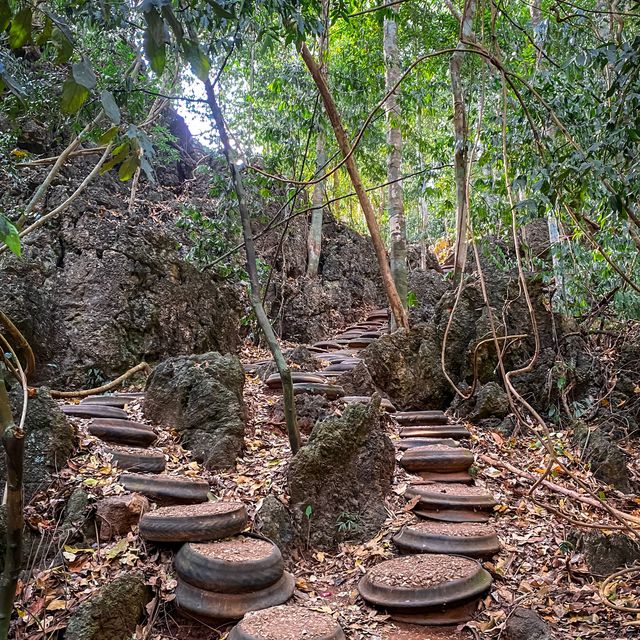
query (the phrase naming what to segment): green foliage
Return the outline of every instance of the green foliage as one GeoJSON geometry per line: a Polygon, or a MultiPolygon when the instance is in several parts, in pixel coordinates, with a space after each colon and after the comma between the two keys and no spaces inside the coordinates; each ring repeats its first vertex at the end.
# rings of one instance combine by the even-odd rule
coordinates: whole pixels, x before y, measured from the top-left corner
{"type": "Polygon", "coordinates": [[[17,229],[4,215],[0,214],[0,244],[6,244],[11,251],[17,256],[21,256],[21,248],[19,235],[17,229]]]}
{"type": "Polygon", "coordinates": [[[357,532],[360,527],[360,519],[359,515],[347,512],[341,512],[338,517],[336,522],[336,526],[338,533],[345,535],[351,534],[357,532]]]}

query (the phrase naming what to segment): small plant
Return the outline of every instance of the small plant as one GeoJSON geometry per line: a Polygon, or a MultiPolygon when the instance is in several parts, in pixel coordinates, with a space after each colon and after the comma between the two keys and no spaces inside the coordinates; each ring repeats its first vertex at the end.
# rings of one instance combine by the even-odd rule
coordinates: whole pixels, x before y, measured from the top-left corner
{"type": "Polygon", "coordinates": [[[341,512],[338,517],[336,522],[336,526],[338,533],[345,535],[357,532],[360,527],[360,519],[359,515],[347,512],[341,512]]]}
{"type": "Polygon", "coordinates": [[[310,526],[311,518],[313,513],[313,509],[311,505],[307,505],[304,510],[304,514],[307,519],[307,550],[310,546],[310,526]]]}

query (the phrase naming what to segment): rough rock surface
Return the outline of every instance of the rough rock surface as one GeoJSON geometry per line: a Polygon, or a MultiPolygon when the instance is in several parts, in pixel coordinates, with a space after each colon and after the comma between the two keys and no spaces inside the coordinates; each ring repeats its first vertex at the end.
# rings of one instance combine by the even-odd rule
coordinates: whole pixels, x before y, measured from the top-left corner
{"type": "Polygon", "coordinates": [[[256,514],[256,531],[262,535],[268,538],[276,544],[284,554],[290,549],[294,541],[294,533],[290,513],[286,506],[277,498],[272,495],[268,495],[264,500],[259,510],[256,514]]]}
{"type": "Polygon", "coordinates": [[[470,417],[471,422],[490,418],[503,418],[510,412],[510,408],[506,392],[495,382],[488,382],[479,389],[476,396],[475,406],[470,417]]]}
{"type": "MultiPolygon", "coordinates": [[[[312,372],[318,370],[320,364],[318,360],[312,356],[311,352],[305,346],[299,346],[292,349],[282,352],[292,371],[297,371],[312,372]]],[[[256,373],[263,381],[273,374],[278,373],[277,367],[274,361],[270,361],[257,368],[256,373]]]]}
{"type": "Polygon", "coordinates": [[[129,495],[113,496],[102,499],[98,504],[96,510],[96,520],[98,524],[99,540],[105,541],[117,536],[123,536],[130,532],[132,526],[137,525],[141,516],[149,509],[149,500],[142,495],[134,493],[129,495]]]}
{"type": "Polygon", "coordinates": [[[142,617],[146,604],[150,598],[149,591],[141,573],[127,573],[104,585],[98,594],[85,602],[72,614],[64,636],[66,640],[129,640],[142,617]]]}
{"type": "Polygon", "coordinates": [[[411,322],[421,322],[431,320],[435,313],[436,305],[450,286],[442,274],[434,270],[418,270],[408,273],[408,289],[415,297],[416,303],[410,310],[411,322]]]}
{"type": "Polygon", "coordinates": [[[588,567],[593,574],[599,576],[607,576],[626,565],[630,565],[640,559],[640,546],[624,534],[607,535],[598,531],[590,531],[581,535],[578,545],[584,553],[588,567]]]}
{"type": "Polygon", "coordinates": [[[505,624],[504,630],[502,635],[505,640],[552,640],[554,636],[549,625],[535,612],[529,609],[522,607],[517,607],[510,615],[505,624]]]}
{"type": "Polygon", "coordinates": [[[363,541],[373,536],[386,518],[385,497],[390,489],[395,463],[394,447],[383,430],[379,397],[374,395],[374,401],[368,405],[355,404],[346,408],[342,416],[329,418],[315,425],[308,442],[292,459],[288,474],[291,510],[298,540],[329,549],[345,539],[363,541]]]}
{"type": "Polygon", "coordinates": [[[581,442],[584,448],[583,458],[588,461],[595,476],[602,481],[615,487],[625,493],[631,493],[631,484],[627,465],[628,459],[624,452],[600,426],[590,430],[584,427],[576,429],[576,439],[581,442]]]}
{"type": "Polygon", "coordinates": [[[360,362],[350,371],[344,373],[338,377],[337,384],[341,386],[347,395],[371,395],[377,391],[375,384],[364,362],[360,362]]]}
{"type": "Polygon", "coordinates": [[[442,372],[440,366],[440,350],[437,330],[433,323],[423,323],[408,330],[401,330],[381,337],[360,353],[376,386],[386,393],[399,409],[445,409],[454,395],[442,372]]]}
{"type": "Polygon", "coordinates": [[[144,410],[146,416],[152,421],[177,430],[182,435],[182,444],[193,453],[195,459],[210,469],[233,468],[237,456],[242,449],[245,426],[245,411],[242,395],[244,383],[244,371],[237,357],[211,352],[199,355],[171,358],[159,364],[152,373],[147,382],[144,410]]]}
{"type": "MultiPolygon", "coordinates": [[[[46,388],[41,387],[29,398],[25,426],[24,482],[25,500],[29,501],[37,491],[45,489],[50,483],[53,475],[63,468],[74,449],[74,429],[51,396],[46,388]]],[[[15,385],[10,394],[14,419],[18,421],[22,408],[22,393],[15,385]]],[[[0,454],[0,482],[4,483],[6,476],[5,456],[0,454]]]]}

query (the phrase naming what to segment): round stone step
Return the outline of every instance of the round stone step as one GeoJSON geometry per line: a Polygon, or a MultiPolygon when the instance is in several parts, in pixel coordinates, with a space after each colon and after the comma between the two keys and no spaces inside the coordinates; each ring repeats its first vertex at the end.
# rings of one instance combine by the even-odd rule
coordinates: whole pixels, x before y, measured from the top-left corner
{"type": "Polygon", "coordinates": [[[153,443],[157,438],[156,434],[150,426],[145,424],[121,419],[98,418],[91,421],[88,428],[90,434],[107,442],[127,446],[137,446],[146,447],[153,443]]]}
{"type": "Polygon", "coordinates": [[[379,331],[366,331],[368,332],[363,332],[359,337],[359,338],[364,339],[373,338],[371,339],[376,339],[380,338],[383,334],[379,331]]]}
{"type": "Polygon", "coordinates": [[[461,444],[452,438],[439,438],[417,437],[411,437],[409,438],[402,438],[396,443],[399,450],[404,451],[416,447],[420,447],[434,445],[445,445],[451,447],[459,447],[461,444]]]}
{"type": "Polygon", "coordinates": [[[221,593],[243,593],[260,590],[277,582],[283,576],[284,566],[282,556],[278,547],[269,540],[255,536],[247,535],[208,543],[190,543],[183,545],[173,561],[178,576],[193,586],[221,593]]]}
{"type": "MultiPolygon", "coordinates": [[[[370,403],[372,397],[368,396],[345,396],[341,398],[341,401],[347,404],[361,403],[366,404],[370,403]]],[[[385,398],[381,398],[381,408],[387,412],[392,413],[396,411],[395,406],[391,402],[391,401],[385,398]]]]}
{"type": "Polygon", "coordinates": [[[343,346],[334,341],[320,341],[313,344],[311,348],[318,350],[327,351],[340,350],[343,346]]]}
{"type": "Polygon", "coordinates": [[[234,627],[228,636],[228,640],[345,640],[345,636],[341,628],[331,615],[293,605],[281,605],[258,611],[247,613],[241,621],[234,627]]]}
{"type": "Polygon", "coordinates": [[[151,450],[132,447],[111,447],[106,450],[112,457],[112,459],[119,469],[144,473],[159,473],[165,470],[166,463],[165,456],[161,450],[151,450]]]}
{"type": "Polygon", "coordinates": [[[343,388],[337,385],[313,383],[297,383],[293,385],[293,389],[294,395],[304,394],[319,395],[323,395],[331,399],[336,399],[345,395],[345,393],[343,388]]]}
{"type": "Polygon", "coordinates": [[[421,624],[451,624],[451,619],[459,616],[458,610],[461,606],[466,615],[476,609],[463,606],[476,601],[490,589],[492,579],[476,560],[460,556],[433,554],[419,554],[385,561],[369,569],[358,585],[361,596],[368,602],[388,612],[394,621],[401,618],[421,624]]]}
{"type": "Polygon", "coordinates": [[[449,422],[448,418],[443,411],[437,410],[427,410],[423,411],[406,411],[398,412],[394,417],[397,422],[402,426],[409,425],[416,425],[420,426],[427,425],[438,425],[445,424],[449,422]]]}
{"type": "MultiPolygon", "coordinates": [[[[292,383],[309,383],[324,384],[326,381],[324,377],[315,373],[291,372],[292,383]]],[[[270,388],[282,389],[282,381],[279,373],[276,373],[269,376],[265,382],[266,385],[270,388]]]]}
{"type": "Polygon", "coordinates": [[[140,534],[146,540],[156,542],[204,542],[222,539],[241,532],[246,526],[248,519],[247,511],[243,504],[238,502],[203,502],[198,504],[162,507],[144,514],[140,521],[140,534]]]}
{"type": "Polygon", "coordinates": [[[295,579],[290,573],[285,572],[280,580],[271,586],[254,592],[237,594],[225,594],[204,590],[191,585],[183,580],[179,579],[176,591],[176,604],[179,609],[198,618],[217,620],[239,620],[248,612],[267,608],[283,604],[292,596],[295,588],[295,579]]]}
{"type": "Polygon", "coordinates": [[[381,320],[386,321],[389,319],[389,311],[386,309],[376,309],[367,315],[366,320],[367,321],[381,320]]]}
{"type": "Polygon", "coordinates": [[[422,521],[414,524],[405,526],[400,533],[393,538],[394,543],[403,553],[422,553],[457,554],[472,557],[490,557],[499,552],[500,543],[495,530],[487,524],[474,522],[468,523],[458,523],[431,521],[422,521]]]}
{"type": "Polygon", "coordinates": [[[490,519],[490,515],[497,503],[492,495],[480,487],[451,483],[432,483],[428,484],[416,484],[408,486],[405,496],[408,500],[418,497],[418,501],[413,510],[417,515],[430,519],[452,522],[486,522],[490,519]]]}
{"type": "Polygon", "coordinates": [[[400,460],[401,466],[410,472],[424,472],[447,473],[466,471],[474,462],[474,455],[470,450],[460,447],[451,447],[440,444],[432,444],[421,447],[414,447],[405,452],[400,460]]]}
{"type": "Polygon", "coordinates": [[[353,362],[346,360],[341,361],[333,363],[324,369],[322,373],[330,372],[328,373],[341,372],[345,372],[353,370],[357,366],[358,362],[353,362]]]}
{"type": "Polygon", "coordinates": [[[72,405],[62,405],[62,412],[71,417],[88,418],[104,418],[125,419],[128,417],[126,412],[122,408],[107,405],[90,403],[86,404],[81,403],[72,405]]]}
{"type": "Polygon", "coordinates": [[[209,485],[206,481],[183,477],[160,474],[156,475],[147,475],[131,473],[124,473],[120,478],[120,482],[128,491],[140,493],[158,502],[174,504],[187,504],[202,503],[208,501],[209,485]]]}
{"type": "Polygon", "coordinates": [[[113,396],[95,395],[93,396],[88,396],[80,401],[80,405],[86,405],[95,404],[114,407],[123,408],[132,401],[132,398],[128,398],[120,396],[113,396]]]}
{"type": "Polygon", "coordinates": [[[361,337],[359,338],[355,338],[348,343],[349,348],[356,349],[361,349],[365,348],[376,340],[376,338],[367,338],[361,337]]]}
{"type": "MultiPolygon", "coordinates": [[[[434,438],[452,438],[457,440],[470,438],[470,433],[462,424],[433,424],[435,425],[415,426],[407,426],[400,429],[399,434],[401,438],[411,438],[415,437],[434,438]]],[[[394,417],[398,414],[395,412],[394,417]]]]}

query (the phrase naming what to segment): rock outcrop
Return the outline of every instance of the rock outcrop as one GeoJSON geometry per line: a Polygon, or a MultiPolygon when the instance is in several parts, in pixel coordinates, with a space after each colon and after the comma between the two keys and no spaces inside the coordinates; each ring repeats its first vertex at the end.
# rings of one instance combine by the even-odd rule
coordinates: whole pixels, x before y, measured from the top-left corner
{"type": "Polygon", "coordinates": [[[145,415],[152,421],[165,426],[174,428],[181,434],[183,446],[191,451],[195,459],[211,470],[234,467],[236,458],[242,449],[245,426],[245,411],[242,395],[244,383],[244,371],[237,357],[211,352],[204,354],[171,358],[159,364],[148,379],[144,407],[145,415]]]}
{"type": "Polygon", "coordinates": [[[299,542],[325,548],[333,547],[342,540],[365,541],[375,534],[386,518],[385,497],[390,489],[395,463],[394,447],[383,430],[379,396],[374,396],[372,403],[349,405],[341,417],[331,417],[315,425],[308,442],[292,459],[288,474],[288,480],[292,517],[299,542]]]}

